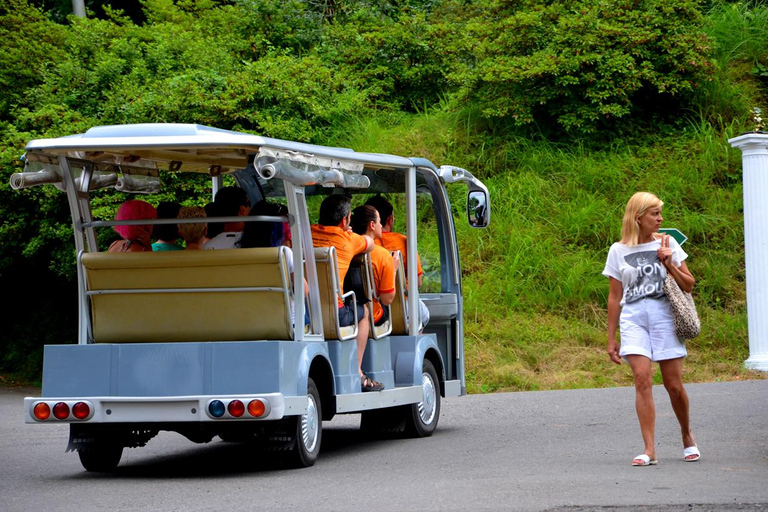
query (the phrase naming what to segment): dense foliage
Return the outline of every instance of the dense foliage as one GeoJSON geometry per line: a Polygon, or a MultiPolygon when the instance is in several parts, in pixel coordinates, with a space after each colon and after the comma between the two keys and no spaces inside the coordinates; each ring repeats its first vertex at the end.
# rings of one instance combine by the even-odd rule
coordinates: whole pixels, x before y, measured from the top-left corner
{"type": "Polygon", "coordinates": [[[614,129],[618,126],[616,120],[632,115],[649,119],[654,114],[673,113],[691,97],[694,89],[707,80],[712,71],[709,40],[700,28],[702,17],[694,0],[670,2],[663,0],[569,0],[552,2],[483,0],[473,4],[473,14],[468,20],[460,10],[458,20],[463,29],[458,37],[457,54],[467,65],[452,68],[452,78],[463,86],[462,90],[469,101],[477,101],[487,115],[512,118],[518,124],[538,123],[548,130],[553,121],[565,129],[585,133],[614,129]]]}
{"type": "MultiPolygon", "coordinates": [[[[66,17],[68,2],[61,0],[5,0],[0,7],[0,79],[5,86],[0,101],[0,239],[0,281],[20,302],[34,301],[28,290],[71,290],[74,274],[71,231],[65,197],[49,186],[13,193],[7,184],[10,174],[20,169],[19,157],[29,139],[82,132],[94,125],[148,122],[197,123],[289,139],[427,157],[438,163],[463,164],[492,185],[496,224],[487,232],[463,232],[468,311],[477,310],[468,338],[503,339],[538,315],[555,315],[558,321],[595,324],[584,344],[595,344],[606,292],[596,268],[615,233],[619,205],[638,187],[656,190],[678,214],[679,226],[692,235],[703,300],[714,318],[726,311],[737,319],[724,337],[743,331],[744,318],[739,158],[721,142],[740,128],[746,110],[766,99],[764,70],[768,68],[768,8],[762,3],[714,3],[704,8],[694,1],[468,0],[122,0],[109,5],[88,1],[88,19],[66,17]],[[701,152],[695,159],[681,157],[688,152],[701,152]]],[[[38,309],[8,320],[0,371],[38,368],[40,345],[73,330],[72,311],[43,305],[49,313],[43,330],[38,309]]],[[[483,361],[472,361],[479,389],[527,387],[498,376],[482,377],[483,361]]],[[[181,202],[198,201],[204,189],[193,183],[182,185],[181,202]]],[[[97,197],[99,214],[113,211],[115,198],[97,197]]],[[[501,346],[511,355],[524,349],[501,346]]],[[[534,343],[530,353],[547,353],[534,343]]],[[[479,345],[468,341],[470,357],[479,345]]]]}

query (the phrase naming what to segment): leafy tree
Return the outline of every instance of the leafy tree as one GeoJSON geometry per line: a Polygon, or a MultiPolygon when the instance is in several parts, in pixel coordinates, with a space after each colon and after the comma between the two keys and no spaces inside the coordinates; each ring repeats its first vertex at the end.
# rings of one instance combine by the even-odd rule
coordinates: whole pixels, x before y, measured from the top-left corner
{"type": "Polygon", "coordinates": [[[2,50],[0,54],[0,81],[3,85],[3,93],[0,97],[0,120],[7,121],[11,119],[10,110],[23,101],[26,92],[44,78],[49,67],[65,56],[62,48],[66,33],[64,28],[50,21],[42,11],[27,4],[26,0],[5,0],[0,6],[0,38],[2,50]]]}
{"type": "Polygon", "coordinates": [[[558,0],[551,2],[527,0],[513,2],[502,0],[479,0],[467,6],[459,0],[448,0],[440,16],[446,27],[445,33],[451,40],[448,49],[454,56],[450,79],[460,88],[463,101],[478,102],[486,116],[511,119],[518,125],[558,126],[574,133],[585,134],[619,127],[622,119],[631,115],[643,120],[662,112],[679,113],[693,92],[711,73],[710,42],[701,30],[702,20],[695,1],[668,2],[663,0],[558,0]]]}

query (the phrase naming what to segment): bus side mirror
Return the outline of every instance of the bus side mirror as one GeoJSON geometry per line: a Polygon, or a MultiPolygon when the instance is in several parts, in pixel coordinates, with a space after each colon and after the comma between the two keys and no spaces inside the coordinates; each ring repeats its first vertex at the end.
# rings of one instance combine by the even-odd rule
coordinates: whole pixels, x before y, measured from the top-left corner
{"type": "Polygon", "coordinates": [[[479,228],[483,228],[488,226],[490,218],[490,211],[488,198],[486,192],[482,190],[473,190],[468,193],[467,200],[467,210],[468,220],[471,227],[479,228]]]}

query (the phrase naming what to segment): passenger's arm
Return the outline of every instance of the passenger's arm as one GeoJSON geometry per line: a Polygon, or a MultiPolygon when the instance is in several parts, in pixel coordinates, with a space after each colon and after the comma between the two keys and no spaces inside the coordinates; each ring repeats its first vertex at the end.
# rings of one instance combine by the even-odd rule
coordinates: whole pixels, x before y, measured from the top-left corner
{"type": "Polygon", "coordinates": [[[367,235],[361,235],[366,241],[366,249],[362,252],[365,253],[369,253],[372,251],[375,244],[373,238],[367,235]]]}
{"type": "Polygon", "coordinates": [[[379,300],[382,305],[385,306],[391,305],[394,300],[396,292],[394,291],[393,291],[389,293],[383,293],[379,294],[379,300]]]}

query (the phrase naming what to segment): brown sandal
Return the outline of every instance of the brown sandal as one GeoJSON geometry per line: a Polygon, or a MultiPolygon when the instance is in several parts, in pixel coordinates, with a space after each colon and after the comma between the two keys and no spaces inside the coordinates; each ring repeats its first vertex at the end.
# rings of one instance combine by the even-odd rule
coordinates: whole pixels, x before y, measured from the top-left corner
{"type": "Polygon", "coordinates": [[[361,378],[361,388],[363,392],[380,391],[384,390],[384,385],[370,378],[364,374],[360,376],[361,378]]]}

